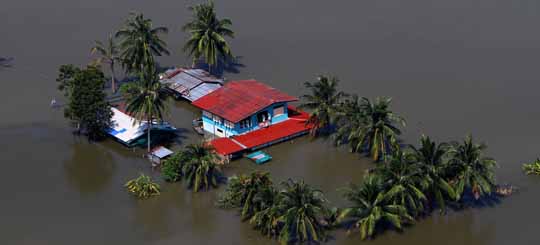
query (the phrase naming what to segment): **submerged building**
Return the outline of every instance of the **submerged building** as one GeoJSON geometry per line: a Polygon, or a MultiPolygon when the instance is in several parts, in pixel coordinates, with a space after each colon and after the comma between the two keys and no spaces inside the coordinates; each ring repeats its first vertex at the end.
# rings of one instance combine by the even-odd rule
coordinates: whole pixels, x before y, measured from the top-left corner
{"type": "Polygon", "coordinates": [[[191,103],[202,110],[202,119],[204,132],[220,137],[210,142],[221,155],[232,157],[243,152],[257,149],[307,133],[311,127],[305,123],[309,115],[296,109],[288,104],[299,99],[289,95],[265,84],[254,80],[230,81],[222,87],[191,103]]]}

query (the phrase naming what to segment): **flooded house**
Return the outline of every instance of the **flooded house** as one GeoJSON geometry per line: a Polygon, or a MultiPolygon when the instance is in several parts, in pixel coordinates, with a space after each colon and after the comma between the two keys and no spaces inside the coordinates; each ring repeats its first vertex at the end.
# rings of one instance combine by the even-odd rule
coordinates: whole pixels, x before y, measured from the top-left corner
{"type": "Polygon", "coordinates": [[[308,115],[299,111],[288,104],[299,99],[280,91],[256,80],[229,81],[222,87],[196,100],[192,104],[202,110],[202,127],[204,131],[218,137],[210,142],[219,154],[232,157],[243,152],[257,149],[307,133],[310,129],[306,122],[308,115]]]}

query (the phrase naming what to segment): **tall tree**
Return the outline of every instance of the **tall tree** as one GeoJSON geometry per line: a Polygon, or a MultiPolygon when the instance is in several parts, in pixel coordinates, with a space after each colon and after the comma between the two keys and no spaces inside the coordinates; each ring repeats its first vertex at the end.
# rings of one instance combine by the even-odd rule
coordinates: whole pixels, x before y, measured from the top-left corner
{"type": "Polygon", "coordinates": [[[132,84],[122,91],[127,103],[126,111],[135,117],[140,123],[146,123],[147,139],[147,149],[149,153],[151,149],[151,131],[154,123],[162,123],[165,114],[168,108],[167,104],[168,102],[168,95],[163,88],[163,85],[158,80],[158,76],[155,68],[148,72],[141,72],[139,81],[132,84]]]}
{"type": "Polygon", "coordinates": [[[278,220],[282,225],[279,236],[279,240],[285,244],[291,243],[316,242],[320,242],[326,240],[327,236],[326,232],[326,228],[321,221],[324,220],[327,211],[325,206],[326,200],[322,192],[313,188],[302,181],[296,181],[290,180],[283,183],[284,188],[280,193],[280,197],[278,206],[282,213],[278,220]]]}
{"type": "Polygon", "coordinates": [[[455,191],[445,178],[448,166],[447,165],[447,158],[449,149],[449,145],[445,143],[438,144],[430,139],[428,136],[422,135],[419,148],[413,145],[409,145],[412,150],[412,156],[417,163],[421,166],[424,177],[428,184],[424,186],[424,190],[428,196],[431,204],[437,204],[442,212],[446,211],[446,199],[455,200],[456,198],[455,191]]]}
{"type": "Polygon", "coordinates": [[[397,137],[401,132],[397,125],[405,126],[405,122],[403,118],[394,113],[390,110],[391,98],[378,97],[373,104],[369,99],[365,98],[358,99],[358,97],[353,97],[352,101],[348,102],[343,114],[347,116],[340,126],[341,128],[336,137],[337,144],[348,142],[351,146],[351,151],[364,151],[370,154],[376,162],[395,151],[399,148],[397,141],[397,137]]]}
{"type": "Polygon", "coordinates": [[[120,47],[122,51],[121,55],[124,69],[130,73],[139,73],[144,71],[146,66],[154,66],[155,63],[154,56],[169,55],[169,52],[166,48],[166,43],[161,39],[160,35],[169,33],[167,27],[156,27],[154,28],[151,20],[146,18],[140,13],[132,13],[129,18],[124,27],[116,33],[116,37],[121,39],[120,47]]]}
{"type": "Polygon", "coordinates": [[[317,135],[320,131],[326,131],[333,125],[333,121],[336,116],[342,98],[346,96],[345,92],[338,91],[337,88],[339,81],[337,77],[318,76],[316,82],[313,83],[307,82],[303,85],[310,90],[310,94],[302,95],[302,98],[305,102],[299,107],[311,110],[310,117],[306,123],[313,125],[313,127],[310,132],[313,136],[317,135]]]}
{"type": "Polygon", "coordinates": [[[88,136],[91,140],[98,140],[106,136],[106,131],[111,125],[112,112],[110,108],[110,104],[107,102],[105,93],[103,92],[102,88],[106,80],[102,71],[97,66],[89,66],[84,69],[81,69],[72,65],[62,65],[60,69],[59,77],[56,79],[59,83],[59,90],[63,91],[67,98],[68,102],[64,112],[65,117],[71,120],[77,127],[78,132],[82,132],[88,136]]]}
{"type": "Polygon", "coordinates": [[[398,204],[394,204],[388,201],[385,197],[385,189],[383,181],[378,175],[368,174],[361,186],[352,185],[345,190],[345,198],[354,204],[350,207],[343,209],[338,218],[339,221],[349,225],[349,231],[356,229],[359,231],[362,239],[373,237],[378,229],[388,224],[398,229],[402,229],[403,224],[411,223],[415,220],[409,215],[405,206],[398,204]]]}
{"type": "Polygon", "coordinates": [[[220,58],[227,58],[232,57],[231,49],[225,38],[226,37],[234,38],[234,33],[230,28],[232,21],[226,18],[220,19],[217,17],[213,1],[209,1],[188,8],[193,12],[193,19],[182,27],[183,31],[187,32],[191,35],[189,39],[185,44],[183,50],[193,57],[194,62],[203,58],[208,65],[210,69],[215,66],[220,58]]]}
{"type": "Polygon", "coordinates": [[[453,146],[450,152],[451,156],[450,165],[449,177],[454,185],[455,190],[458,197],[463,197],[464,191],[466,190],[470,190],[476,200],[484,196],[489,195],[493,192],[495,185],[495,176],[494,169],[497,165],[495,160],[484,155],[484,152],[487,146],[483,144],[474,143],[471,135],[468,135],[463,142],[453,142],[453,146]]]}
{"type": "Polygon", "coordinates": [[[218,158],[213,148],[203,143],[197,144],[188,145],[183,153],[186,160],[182,167],[182,172],[184,177],[187,182],[189,188],[190,188],[195,192],[202,190],[208,190],[217,187],[220,182],[222,181],[223,175],[220,168],[217,163],[218,162],[218,158]]]}
{"type": "Polygon", "coordinates": [[[111,85],[112,93],[116,92],[115,66],[116,62],[120,62],[121,60],[119,53],[119,48],[116,43],[114,39],[113,35],[109,35],[106,44],[105,44],[100,41],[95,40],[95,46],[91,49],[91,53],[94,54],[99,55],[95,62],[103,65],[108,64],[111,72],[111,85]]]}

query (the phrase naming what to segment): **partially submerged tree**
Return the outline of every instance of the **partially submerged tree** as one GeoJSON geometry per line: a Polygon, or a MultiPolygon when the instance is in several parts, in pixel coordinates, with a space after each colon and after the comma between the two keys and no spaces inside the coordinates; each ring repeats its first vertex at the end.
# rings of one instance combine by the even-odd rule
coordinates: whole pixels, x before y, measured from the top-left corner
{"type": "Polygon", "coordinates": [[[71,120],[76,125],[77,131],[86,135],[92,140],[99,140],[106,136],[106,131],[110,128],[112,113],[110,106],[106,99],[106,96],[102,89],[106,80],[102,71],[97,66],[89,66],[83,69],[70,65],[64,65],[60,67],[60,72],[57,81],[59,84],[58,89],[63,91],[68,101],[64,111],[65,117],[71,120]]]}
{"type": "Polygon", "coordinates": [[[365,98],[358,99],[358,97],[353,97],[352,101],[348,102],[344,108],[344,112],[345,118],[341,120],[341,128],[338,132],[336,139],[338,144],[345,142],[350,144],[352,151],[366,152],[376,161],[383,159],[399,148],[397,142],[397,137],[401,132],[398,126],[404,126],[405,122],[403,118],[394,113],[390,109],[391,98],[378,97],[373,104],[369,99],[365,98]]]}
{"type": "Polygon", "coordinates": [[[122,51],[121,55],[124,69],[129,73],[137,74],[141,72],[145,72],[145,68],[151,66],[155,66],[155,61],[154,56],[169,55],[169,51],[167,50],[165,41],[161,39],[160,35],[169,33],[167,27],[153,27],[152,21],[144,17],[142,13],[132,13],[123,28],[116,33],[116,37],[120,39],[120,47],[122,51]]]}
{"type": "Polygon", "coordinates": [[[125,186],[129,193],[133,194],[135,196],[140,199],[146,199],[160,194],[160,188],[158,184],[153,182],[151,178],[151,177],[148,176],[143,174],[140,174],[138,178],[130,180],[125,184],[125,186]]]}
{"type": "Polygon", "coordinates": [[[468,135],[461,143],[457,142],[453,142],[453,146],[450,151],[451,157],[448,175],[447,176],[454,187],[458,198],[462,198],[466,191],[470,191],[475,199],[477,200],[482,197],[491,195],[495,187],[495,176],[494,169],[497,165],[495,160],[484,155],[484,152],[487,146],[483,144],[474,143],[471,135],[468,135]]]}
{"type": "Polygon", "coordinates": [[[358,230],[362,239],[371,238],[376,234],[377,230],[388,224],[397,229],[402,229],[403,225],[414,222],[413,217],[409,215],[405,206],[401,204],[394,204],[385,198],[386,192],[383,179],[379,175],[369,174],[360,186],[352,185],[345,190],[345,198],[353,203],[352,206],[344,209],[337,219],[349,227],[349,231],[358,230]]]}
{"type": "Polygon", "coordinates": [[[273,200],[273,198],[267,198],[272,196],[270,192],[273,192],[272,180],[270,178],[270,174],[266,172],[255,171],[248,175],[234,176],[230,178],[226,191],[221,195],[218,203],[221,208],[236,208],[241,210],[241,216],[243,220],[248,219],[258,212],[269,206],[273,200]]]}
{"type": "Polygon", "coordinates": [[[527,175],[540,175],[540,160],[538,157],[534,162],[527,164],[528,163],[523,164],[523,169],[527,175]]]}
{"type": "Polygon", "coordinates": [[[183,152],[184,158],[186,162],[182,165],[182,174],[189,188],[196,192],[203,190],[208,190],[212,188],[216,188],[220,182],[222,182],[223,175],[221,170],[217,163],[218,163],[218,157],[213,148],[205,144],[193,144],[187,146],[183,152]]]}
{"type": "Polygon", "coordinates": [[[234,38],[234,32],[229,28],[232,24],[231,20],[226,18],[220,20],[216,15],[213,1],[207,1],[209,2],[199,4],[189,8],[193,13],[193,19],[182,27],[183,30],[191,35],[189,39],[184,46],[184,51],[193,57],[193,61],[195,62],[202,58],[203,58],[208,65],[210,69],[215,66],[220,58],[226,59],[232,57],[231,49],[225,38],[226,37],[234,38]]]}
{"type": "Polygon", "coordinates": [[[427,199],[422,190],[428,183],[423,175],[421,165],[417,163],[412,159],[410,154],[398,150],[391,155],[387,162],[376,167],[373,174],[379,175],[383,181],[383,186],[387,191],[384,195],[385,201],[405,207],[413,217],[415,217],[423,213],[425,208],[424,205],[427,199]]]}
{"type": "Polygon", "coordinates": [[[412,152],[413,161],[420,165],[423,173],[423,177],[427,182],[423,189],[429,200],[432,208],[436,205],[440,208],[441,212],[445,212],[447,200],[452,201],[456,201],[456,193],[445,177],[446,177],[448,167],[447,160],[449,149],[449,145],[445,143],[438,144],[430,139],[428,136],[422,135],[420,142],[420,146],[418,147],[410,145],[412,152]]]}
{"type": "Polygon", "coordinates": [[[341,105],[341,99],[347,95],[344,92],[338,91],[337,88],[339,81],[337,77],[318,76],[316,82],[313,83],[307,82],[303,85],[309,89],[310,93],[302,96],[302,98],[305,102],[298,107],[310,110],[310,116],[306,123],[313,126],[310,132],[314,137],[321,132],[327,132],[333,125],[341,105]]]}
{"type": "Polygon", "coordinates": [[[110,35],[105,44],[100,41],[95,41],[95,46],[91,50],[92,54],[98,55],[96,62],[103,65],[109,65],[111,73],[111,85],[112,93],[116,93],[116,89],[115,68],[116,62],[120,62],[122,61],[119,55],[120,50],[115,41],[113,35],[110,35]]]}

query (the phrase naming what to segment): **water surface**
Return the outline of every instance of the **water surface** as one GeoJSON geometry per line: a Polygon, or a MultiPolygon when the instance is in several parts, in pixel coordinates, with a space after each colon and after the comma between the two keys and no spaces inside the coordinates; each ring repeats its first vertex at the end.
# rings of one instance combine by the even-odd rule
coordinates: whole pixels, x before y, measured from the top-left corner
{"type": "MultiPolygon", "coordinates": [[[[441,0],[293,1],[229,1],[216,2],[220,14],[233,20],[237,37],[232,43],[234,52],[245,66],[236,74],[225,74],[227,79],[255,78],[294,95],[303,94],[302,84],[322,73],[339,75],[344,91],[370,97],[393,96],[395,111],[406,117],[408,124],[402,139],[409,143],[416,142],[421,133],[426,133],[439,140],[456,140],[468,133],[489,144],[488,153],[499,161],[498,180],[521,186],[520,193],[491,208],[469,210],[444,216],[433,215],[401,233],[387,232],[369,243],[376,244],[469,244],[473,245],[535,244],[540,242],[536,232],[540,224],[535,211],[540,203],[540,178],[524,176],[520,169],[521,163],[536,158],[540,147],[537,128],[540,123],[540,108],[536,106],[539,88],[540,18],[538,1],[470,0],[445,1],[441,0]]],[[[192,194],[179,184],[163,184],[163,195],[147,201],[136,201],[123,190],[123,183],[141,172],[158,176],[141,157],[142,151],[127,149],[114,142],[91,143],[73,136],[60,111],[50,110],[49,103],[52,98],[61,99],[54,82],[59,64],[69,63],[84,65],[90,61],[89,51],[94,39],[103,39],[120,26],[130,11],[142,11],[156,23],[171,28],[167,40],[173,55],[159,59],[163,65],[188,65],[191,61],[180,51],[186,37],[179,29],[190,17],[185,8],[194,1],[166,0],[99,0],[85,1],[51,0],[47,1],[3,0],[0,9],[0,55],[15,57],[14,68],[1,71],[0,129],[3,170],[0,175],[0,244],[274,244],[240,221],[236,213],[214,208],[217,192],[192,194]]],[[[352,181],[359,182],[365,170],[373,165],[370,161],[324,141],[303,138],[267,149],[275,160],[259,167],[246,160],[235,161],[225,170],[229,175],[258,169],[269,170],[277,182],[291,177],[301,178],[325,191],[333,206],[345,204],[336,189],[352,181]]],[[[169,120],[184,131],[181,146],[200,140],[190,129],[191,120],[200,113],[185,102],[177,102],[172,106],[169,120]]],[[[347,236],[340,230],[329,244],[359,244],[358,236],[347,236]]]]}

